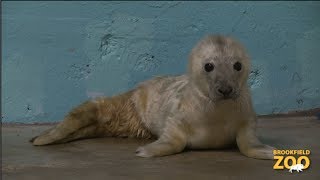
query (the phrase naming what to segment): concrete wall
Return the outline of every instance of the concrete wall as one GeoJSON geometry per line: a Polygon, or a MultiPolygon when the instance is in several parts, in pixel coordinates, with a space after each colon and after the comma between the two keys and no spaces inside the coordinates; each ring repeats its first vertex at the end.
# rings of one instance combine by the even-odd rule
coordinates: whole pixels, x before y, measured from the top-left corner
{"type": "Polygon", "coordinates": [[[156,2],[29,2],[14,2],[4,1],[2,10],[2,121],[7,122],[49,122],[61,120],[66,112],[76,105],[90,98],[102,95],[112,95],[133,88],[135,84],[156,75],[179,74],[185,71],[189,51],[199,38],[209,33],[231,34],[241,40],[246,46],[252,57],[253,65],[250,82],[253,93],[254,104],[258,114],[266,114],[320,107],[320,20],[320,2],[156,2]]]}

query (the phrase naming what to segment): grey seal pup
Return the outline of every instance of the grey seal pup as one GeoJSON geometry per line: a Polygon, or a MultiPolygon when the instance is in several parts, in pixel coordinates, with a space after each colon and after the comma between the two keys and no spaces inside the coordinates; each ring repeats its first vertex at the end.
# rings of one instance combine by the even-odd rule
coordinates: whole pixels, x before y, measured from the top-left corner
{"type": "Polygon", "coordinates": [[[72,110],[61,123],[30,140],[35,146],[69,142],[73,140],[92,137],[110,136],[148,138],[157,138],[154,142],[138,148],[136,152],[136,156],[147,157],[152,157],[169,155],[181,152],[186,148],[191,149],[216,149],[223,148],[233,145],[237,145],[241,153],[249,157],[260,159],[273,159],[273,147],[264,144],[259,141],[255,133],[256,123],[256,115],[253,107],[249,88],[247,82],[250,70],[250,60],[244,47],[235,39],[227,36],[217,35],[209,35],[202,39],[192,50],[190,54],[187,73],[179,76],[167,76],[157,77],[141,83],[134,89],[122,94],[111,97],[102,97],[85,102],[72,110]]]}

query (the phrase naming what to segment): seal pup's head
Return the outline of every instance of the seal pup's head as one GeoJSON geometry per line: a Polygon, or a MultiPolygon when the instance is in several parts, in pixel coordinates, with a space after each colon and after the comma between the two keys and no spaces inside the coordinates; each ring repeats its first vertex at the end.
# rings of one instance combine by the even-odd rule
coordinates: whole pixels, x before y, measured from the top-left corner
{"type": "Polygon", "coordinates": [[[189,69],[188,75],[192,84],[205,96],[209,98],[213,101],[228,99],[237,99],[241,94],[242,89],[247,86],[247,81],[250,70],[250,63],[249,58],[243,46],[233,38],[219,35],[209,35],[200,41],[192,50],[189,59],[189,69]]]}

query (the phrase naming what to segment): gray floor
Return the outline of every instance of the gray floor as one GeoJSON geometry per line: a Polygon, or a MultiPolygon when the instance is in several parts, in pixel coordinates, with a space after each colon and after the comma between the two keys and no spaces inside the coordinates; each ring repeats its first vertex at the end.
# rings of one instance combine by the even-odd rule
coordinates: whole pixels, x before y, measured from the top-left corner
{"type": "Polygon", "coordinates": [[[33,147],[27,140],[50,126],[40,125],[2,125],[2,178],[7,179],[23,180],[72,179],[92,179],[191,179],[195,180],[206,179],[300,179],[320,179],[320,120],[312,117],[292,117],[290,118],[270,118],[260,119],[258,132],[261,139],[265,142],[282,149],[310,149],[311,153],[310,157],[311,161],[311,167],[299,173],[295,172],[291,174],[286,170],[272,170],[274,161],[270,160],[256,160],[245,157],[239,153],[237,149],[221,150],[195,151],[187,151],[183,153],[171,156],[147,159],[136,157],[133,153],[138,146],[150,142],[146,140],[112,138],[106,138],[83,140],[61,145],[55,145],[43,147],[33,147]]]}

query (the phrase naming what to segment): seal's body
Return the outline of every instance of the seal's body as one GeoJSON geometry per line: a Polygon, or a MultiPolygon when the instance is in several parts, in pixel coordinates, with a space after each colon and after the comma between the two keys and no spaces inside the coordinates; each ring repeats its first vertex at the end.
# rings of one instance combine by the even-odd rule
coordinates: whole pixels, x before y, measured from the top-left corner
{"type": "Polygon", "coordinates": [[[249,59],[243,47],[236,41],[230,37],[216,36],[212,35],[205,38],[199,42],[191,52],[188,73],[180,76],[157,77],[142,83],[132,91],[112,97],[105,97],[86,102],[70,112],[62,122],[55,127],[32,139],[33,145],[42,145],[67,142],[73,140],[83,138],[105,136],[137,137],[146,138],[157,137],[156,141],[143,147],[139,147],[136,152],[138,156],[144,157],[163,156],[181,152],[184,148],[198,149],[223,148],[234,144],[238,145],[240,151],[247,156],[262,159],[273,159],[272,147],[262,144],[256,137],[255,133],[256,117],[252,105],[250,93],[247,83],[250,67],[249,59]]]}

